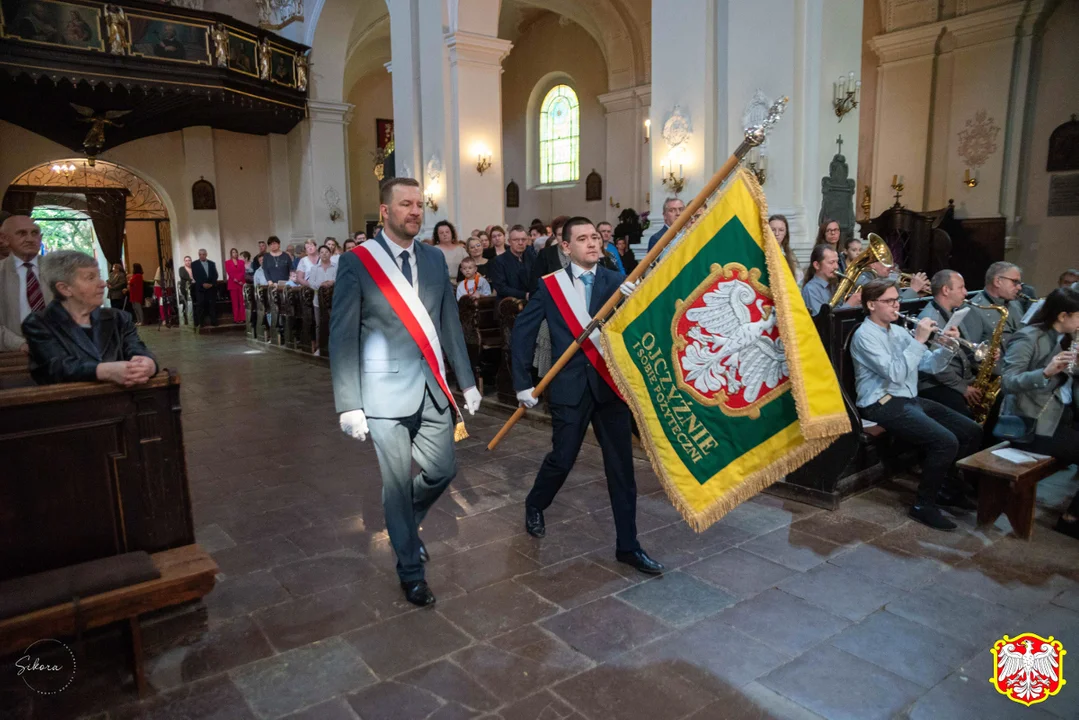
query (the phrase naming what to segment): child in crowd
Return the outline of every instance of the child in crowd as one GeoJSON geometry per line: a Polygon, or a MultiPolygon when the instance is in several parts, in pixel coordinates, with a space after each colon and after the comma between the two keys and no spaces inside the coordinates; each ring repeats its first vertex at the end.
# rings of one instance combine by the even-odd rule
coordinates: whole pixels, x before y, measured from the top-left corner
{"type": "Polygon", "coordinates": [[[487,279],[478,273],[475,261],[469,256],[460,261],[460,269],[464,275],[464,279],[457,286],[456,296],[458,300],[467,295],[474,297],[487,297],[493,294],[487,279]]]}

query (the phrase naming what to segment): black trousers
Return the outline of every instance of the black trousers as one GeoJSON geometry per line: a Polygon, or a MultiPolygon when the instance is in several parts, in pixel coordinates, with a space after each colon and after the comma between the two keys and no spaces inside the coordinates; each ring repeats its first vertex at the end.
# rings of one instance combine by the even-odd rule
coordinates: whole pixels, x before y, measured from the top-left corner
{"type": "Polygon", "coordinates": [[[956,460],[976,452],[981,445],[982,427],[972,420],[939,403],[921,397],[911,398],[893,398],[884,405],[875,403],[859,410],[862,416],[880,425],[903,444],[923,450],[922,478],[917,491],[917,504],[933,505],[945,483],[948,472],[956,460]]]}
{"type": "Polygon", "coordinates": [[[553,430],[552,451],[545,457],[526,501],[527,505],[543,511],[550,506],[574,465],[588,427],[591,422],[601,448],[609,495],[617,533],[617,551],[631,552],[641,548],[637,540],[636,519],[636,489],[632,458],[631,433],[631,414],[625,403],[617,398],[602,404],[597,402],[590,391],[586,389],[577,405],[550,404],[553,430]]]}
{"type": "Polygon", "coordinates": [[[216,287],[208,289],[202,288],[196,288],[195,301],[195,324],[201,326],[206,324],[207,318],[212,326],[217,324],[216,287]]]}
{"type": "Polygon", "coordinates": [[[973,420],[973,413],[970,407],[961,393],[951,388],[943,386],[935,386],[917,391],[920,398],[931,400],[947,407],[973,420]]]}

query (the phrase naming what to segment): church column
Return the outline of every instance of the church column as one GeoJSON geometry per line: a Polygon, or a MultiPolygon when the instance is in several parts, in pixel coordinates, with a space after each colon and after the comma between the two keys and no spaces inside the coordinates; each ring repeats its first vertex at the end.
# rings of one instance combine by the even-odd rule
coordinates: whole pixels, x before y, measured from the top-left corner
{"type": "Polygon", "coordinates": [[[308,101],[309,117],[290,132],[288,137],[289,161],[293,184],[292,192],[296,202],[292,214],[293,226],[292,239],[335,237],[341,241],[349,235],[349,183],[346,162],[348,156],[346,127],[351,118],[352,104],[312,99],[308,101]]]}
{"type": "Polygon", "coordinates": [[[420,18],[418,0],[388,0],[392,62],[392,79],[394,126],[394,146],[395,174],[399,176],[414,176],[422,166],[420,159],[421,108],[419,24],[420,18]]]}
{"type": "Polygon", "coordinates": [[[450,103],[448,119],[450,143],[446,168],[446,185],[455,189],[450,200],[450,216],[455,218],[460,232],[466,236],[472,228],[504,223],[504,177],[502,157],[501,64],[513,45],[509,42],[492,36],[459,30],[445,35],[445,46],[449,49],[450,103]],[[476,166],[481,162],[490,164],[481,174],[476,166]]]}
{"type": "Polygon", "coordinates": [[[604,179],[607,198],[604,202],[605,219],[616,225],[619,213],[625,208],[644,208],[644,195],[647,189],[642,190],[642,184],[648,182],[648,175],[643,169],[649,147],[645,142],[644,120],[647,116],[648,108],[645,99],[650,97],[650,87],[648,85],[606,93],[597,97],[606,110],[607,140],[607,165],[604,179]],[[612,206],[612,201],[622,207],[612,206]]]}
{"type": "Polygon", "coordinates": [[[726,7],[726,0],[652,0],[651,142],[651,190],[650,215],[654,229],[662,225],[661,210],[664,198],[675,194],[662,184],[661,173],[671,172],[685,179],[684,189],[678,195],[688,203],[699,192],[715,171],[717,93],[716,32],[717,5],[726,7]],[[670,128],[665,137],[664,126],[669,120],[670,128]]]}

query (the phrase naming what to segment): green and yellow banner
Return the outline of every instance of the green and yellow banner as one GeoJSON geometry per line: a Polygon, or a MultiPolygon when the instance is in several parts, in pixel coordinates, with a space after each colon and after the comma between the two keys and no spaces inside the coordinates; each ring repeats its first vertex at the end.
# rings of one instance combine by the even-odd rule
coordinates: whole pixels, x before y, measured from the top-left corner
{"type": "Polygon", "coordinates": [[[669,251],[605,325],[602,340],[609,369],[636,417],[644,445],[670,499],[693,529],[701,532],[736,506],[814,457],[850,427],[837,379],[781,249],[768,226],[766,203],[756,179],[741,169],[715,203],[669,251]]]}

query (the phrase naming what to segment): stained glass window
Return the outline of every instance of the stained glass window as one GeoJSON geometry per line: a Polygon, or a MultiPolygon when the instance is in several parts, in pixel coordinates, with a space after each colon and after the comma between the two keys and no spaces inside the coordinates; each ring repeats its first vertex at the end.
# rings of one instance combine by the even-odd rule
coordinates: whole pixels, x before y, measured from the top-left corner
{"type": "Polygon", "coordinates": [[[542,103],[540,113],[540,184],[574,182],[579,179],[579,135],[580,115],[578,99],[573,89],[562,83],[549,90],[542,103]]]}

